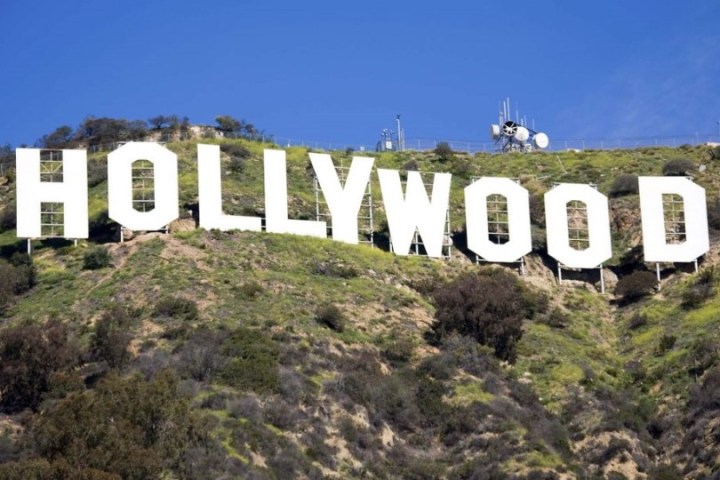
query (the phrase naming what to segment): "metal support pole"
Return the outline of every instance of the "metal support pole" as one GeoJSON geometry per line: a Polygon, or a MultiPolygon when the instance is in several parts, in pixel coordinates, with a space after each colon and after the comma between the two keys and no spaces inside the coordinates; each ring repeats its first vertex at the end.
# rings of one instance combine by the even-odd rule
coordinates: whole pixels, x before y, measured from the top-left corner
{"type": "Polygon", "coordinates": [[[32,245],[31,240],[29,237],[27,240],[27,253],[29,256],[32,255],[32,245]]]}
{"type": "Polygon", "coordinates": [[[562,284],[562,268],[560,264],[558,262],[558,274],[559,284],[562,284]]]}
{"type": "Polygon", "coordinates": [[[602,263],[599,268],[600,273],[601,293],[604,294],[605,294],[605,285],[603,268],[602,263]]]}
{"type": "Polygon", "coordinates": [[[124,233],[123,228],[124,227],[120,226],[120,243],[124,243],[124,233]]]}
{"type": "Polygon", "coordinates": [[[695,272],[696,274],[699,270],[698,264],[698,260],[696,259],[695,258],[694,263],[695,272]]]}
{"type": "Polygon", "coordinates": [[[660,288],[661,278],[660,267],[659,263],[656,263],[656,274],[658,285],[658,291],[660,288]]]}

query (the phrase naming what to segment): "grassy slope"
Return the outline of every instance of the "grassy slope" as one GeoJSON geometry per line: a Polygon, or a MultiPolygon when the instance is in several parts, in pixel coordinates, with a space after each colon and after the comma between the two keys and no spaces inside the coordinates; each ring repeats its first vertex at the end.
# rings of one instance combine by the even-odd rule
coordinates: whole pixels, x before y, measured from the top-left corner
{"type": "MultiPolygon", "coordinates": [[[[80,338],[87,342],[95,318],[114,303],[125,303],[141,310],[141,321],[134,326],[135,346],[144,356],[162,351],[171,355],[199,324],[233,326],[242,325],[291,334],[298,349],[311,351],[310,362],[320,364],[321,346],[340,352],[381,351],[397,335],[413,339],[415,365],[436,352],[422,340],[434,311],[422,287],[474,267],[460,258],[448,263],[413,257],[403,258],[363,246],[346,246],[327,240],[243,232],[233,234],[195,231],[172,234],[170,238],[155,234],[125,244],[111,246],[114,267],[93,272],[80,269],[84,247],[57,249],[38,245],[39,285],[5,314],[10,323],[39,322],[56,316],[71,322],[80,338]],[[168,295],[195,299],[200,305],[200,318],[194,325],[155,316],[152,309],[158,298],[168,295]],[[333,332],[313,321],[319,306],[336,303],[349,319],[344,332],[333,332]],[[326,265],[335,266],[336,275],[322,274],[326,265]]],[[[693,379],[686,371],[696,340],[720,329],[720,298],[714,296],[698,309],[681,309],[679,299],[691,279],[674,278],[661,294],[636,307],[617,309],[609,300],[581,286],[558,286],[548,281],[542,286],[569,318],[565,329],[527,321],[516,365],[502,367],[503,378],[529,384],[548,412],[563,419],[573,438],[574,457],[542,444],[527,447],[529,426],[508,420],[503,428],[515,441],[518,454],[503,464],[506,471],[527,472],[529,468],[550,468],[559,471],[581,471],[590,462],[584,442],[594,429],[611,431],[632,439],[645,439],[626,425],[606,426],[604,407],[597,404],[597,391],[628,392],[643,391],[667,411],[681,410],[693,379]],[[630,360],[639,360],[648,375],[638,382],[624,367],[630,360]],[[676,345],[661,355],[655,350],[662,335],[677,335],[676,345]],[[648,325],[630,331],[626,322],[637,311],[648,316],[648,325]],[[582,414],[569,413],[575,401],[585,402],[592,407],[582,414]]],[[[516,177],[533,193],[542,193],[555,182],[595,183],[605,193],[618,174],[659,175],[665,160],[687,156],[705,164],[706,151],[696,150],[648,149],[630,151],[541,153],[523,156],[460,156],[448,163],[440,163],[429,153],[374,154],[377,168],[400,168],[413,159],[421,171],[464,171],[463,175],[454,179],[451,204],[454,228],[461,229],[463,210],[462,188],[476,175],[516,177]]],[[[246,214],[263,211],[261,144],[246,144],[253,154],[240,178],[224,178],[224,194],[228,211],[246,214]]],[[[288,149],[290,213],[300,219],[314,216],[314,199],[305,149],[288,149]]],[[[455,378],[445,401],[456,405],[487,404],[495,397],[511,398],[507,392],[487,392],[482,375],[455,378]]],[[[196,202],[195,141],[168,145],[180,158],[180,201],[184,206],[196,202]]],[[[221,419],[214,430],[229,455],[247,464],[252,454],[263,455],[263,450],[233,443],[229,433],[238,428],[220,408],[209,412],[221,419]]],[[[325,365],[307,370],[300,364],[296,369],[319,387],[321,397],[327,381],[342,375],[343,367],[325,365]]],[[[98,219],[106,209],[105,182],[91,189],[90,216],[98,219]]],[[[717,167],[712,164],[695,179],[712,195],[717,194],[717,167]]],[[[352,453],[329,470],[355,476],[362,460],[352,453]]],[[[631,244],[619,232],[615,232],[616,258],[631,244]]],[[[14,243],[14,232],[1,232],[0,240],[5,246],[14,243]]],[[[196,393],[196,406],[220,386],[196,393]]],[[[645,448],[633,448],[633,455],[655,461],[645,448]]],[[[448,468],[451,456],[436,455],[437,465],[448,468]]],[[[394,428],[394,435],[411,445],[413,439],[394,428]]],[[[379,186],[373,174],[375,201],[380,205],[379,186]]],[[[333,154],[337,163],[342,156],[346,166],[350,161],[344,154],[333,154]]],[[[376,227],[383,222],[382,209],[378,209],[376,227]]],[[[632,397],[628,403],[637,407],[639,397],[632,397]]],[[[338,427],[339,417],[332,417],[330,424],[338,427]]],[[[643,464],[643,459],[634,458],[632,464],[643,464]]],[[[444,448],[441,443],[432,443],[433,448],[444,448]]],[[[636,204],[632,197],[623,201],[636,204]]]]}

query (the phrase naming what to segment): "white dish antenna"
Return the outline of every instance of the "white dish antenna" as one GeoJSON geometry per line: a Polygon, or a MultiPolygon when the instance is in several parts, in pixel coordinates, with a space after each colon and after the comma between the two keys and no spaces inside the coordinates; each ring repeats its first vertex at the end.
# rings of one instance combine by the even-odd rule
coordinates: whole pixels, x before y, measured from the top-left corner
{"type": "Polygon", "coordinates": [[[544,149],[548,147],[549,145],[549,138],[546,133],[539,132],[534,135],[533,139],[533,143],[537,149],[544,149]]]}
{"type": "Polygon", "coordinates": [[[492,124],[490,128],[490,132],[492,140],[497,140],[501,135],[501,130],[500,126],[496,124],[492,124]]]}
{"type": "Polygon", "coordinates": [[[526,143],[530,136],[530,133],[528,129],[522,126],[518,126],[515,133],[514,138],[518,141],[522,143],[526,143]]]}

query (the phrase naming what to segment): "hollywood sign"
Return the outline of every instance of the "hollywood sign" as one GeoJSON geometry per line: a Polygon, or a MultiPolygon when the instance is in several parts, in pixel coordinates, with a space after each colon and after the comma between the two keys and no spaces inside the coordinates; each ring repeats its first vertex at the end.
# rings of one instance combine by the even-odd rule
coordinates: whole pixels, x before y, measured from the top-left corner
{"type": "MultiPolygon", "coordinates": [[[[160,230],[179,217],[177,155],[158,144],[149,142],[130,142],[108,154],[108,217],[128,229],[144,231],[160,230]],[[140,159],[153,163],[155,209],[141,213],[132,206],[132,164],[140,159]]],[[[647,262],[692,262],[710,249],[704,189],[685,177],[639,177],[639,187],[644,255],[647,262]],[[679,243],[667,243],[662,195],[679,195],[683,200],[685,240],[679,243]]],[[[464,188],[467,240],[468,248],[482,258],[494,262],[514,262],[532,251],[528,190],[509,178],[484,177],[464,188]],[[487,200],[490,195],[502,195],[507,201],[507,222],[509,241],[501,245],[489,240],[487,200]]],[[[608,198],[588,184],[559,184],[544,195],[548,253],[565,266],[573,268],[596,268],[612,256],[608,198]],[[582,201],[587,207],[588,248],[580,250],[570,246],[567,205],[572,201],[582,201]]],[[[41,202],[64,203],[64,239],[88,239],[87,155],[85,150],[63,150],[63,182],[41,182],[40,149],[18,148],[17,152],[17,237],[41,238],[41,202]]],[[[420,234],[428,256],[441,258],[452,175],[448,173],[434,173],[431,196],[427,194],[420,172],[408,172],[404,192],[399,170],[377,169],[394,254],[408,255],[416,231],[420,234]]],[[[372,171],[374,158],[355,156],[343,185],[329,154],[308,153],[331,215],[333,240],[358,244],[358,214],[372,171]]],[[[198,144],[197,151],[200,227],[205,229],[262,231],[262,218],[224,214],[222,208],[220,146],[198,144]]],[[[286,158],[284,150],[265,149],[264,157],[265,231],[326,238],[327,222],[292,219],[288,217],[286,158]]]]}

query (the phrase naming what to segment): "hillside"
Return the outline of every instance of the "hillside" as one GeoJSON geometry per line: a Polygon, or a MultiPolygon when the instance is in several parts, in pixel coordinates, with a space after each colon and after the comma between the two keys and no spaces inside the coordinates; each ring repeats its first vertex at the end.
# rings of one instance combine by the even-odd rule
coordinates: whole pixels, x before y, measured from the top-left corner
{"type": "MultiPolygon", "coordinates": [[[[387,230],[376,173],[372,175],[377,246],[351,246],[323,239],[262,233],[205,231],[194,228],[197,209],[196,141],[177,141],[166,146],[179,156],[181,219],[170,226],[170,234],[135,232],[130,240],[119,244],[117,227],[107,220],[106,152],[89,154],[91,237],[90,242],[35,241],[32,259],[24,257],[11,220],[15,190],[12,175],[0,180],[0,305],[4,304],[0,334],[0,478],[170,479],[273,478],[623,479],[719,478],[720,309],[717,233],[712,233],[711,252],[702,259],[698,274],[688,265],[663,265],[662,288],[645,290],[635,298],[614,294],[615,285],[635,272],[655,269],[641,262],[638,196],[616,181],[622,174],[661,175],[671,161],[692,161],[694,181],[707,190],[711,226],[717,226],[720,167],[711,148],[693,147],[473,156],[427,152],[373,153],[377,167],[452,173],[451,212],[454,247],[449,261],[387,253],[387,230]],[[562,285],[556,281],[554,261],[546,255],[541,195],[558,182],[593,183],[610,198],[614,256],[607,266],[608,294],[600,294],[595,273],[570,272],[562,285]],[[524,277],[513,266],[478,265],[464,246],[462,189],[478,176],[516,177],[532,194],[533,248],[524,277]],[[481,345],[474,338],[440,330],[435,320],[462,287],[488,294],[480,308],[499,331],[518,321],[523,333],[511,346],[481,345]]],[[[262,149],[270,145],[244,140],[201,140],[221,144],[225,213],[263,215],[262,149]]],[[[304,219],[316,217],[312,173],[306,149],[288,148],[289,216],[304,219]]],[[[351,152],[331,152],[336,164],[350,165],[351,152]]]]}

